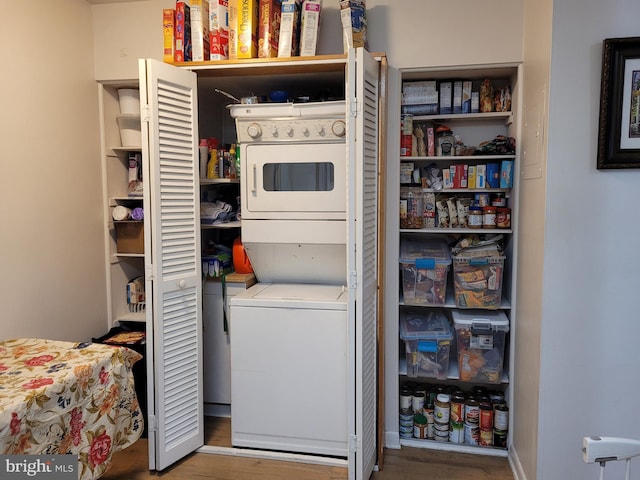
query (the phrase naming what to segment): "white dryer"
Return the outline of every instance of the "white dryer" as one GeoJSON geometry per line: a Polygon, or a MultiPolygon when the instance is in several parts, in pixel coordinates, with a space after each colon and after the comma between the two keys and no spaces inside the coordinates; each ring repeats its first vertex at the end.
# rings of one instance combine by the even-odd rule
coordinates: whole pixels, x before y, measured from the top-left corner
{"type": "Polygon", "coordinates": [[[347,369],[348,365],[347,330],[347,294],[344,287],[332,285],[258,283],[230,300],[231,316],[230,334],[231,344],[231,425],[233,446],[258,448],[346,457],[348,436],[347,413],[347,369]]]}

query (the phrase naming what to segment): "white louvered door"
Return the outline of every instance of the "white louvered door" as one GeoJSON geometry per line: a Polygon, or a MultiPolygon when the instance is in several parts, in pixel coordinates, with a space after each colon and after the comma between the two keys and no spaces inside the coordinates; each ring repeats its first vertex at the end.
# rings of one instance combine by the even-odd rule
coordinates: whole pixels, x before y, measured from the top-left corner
{"type": "Polygon", "coordinates": [[[351,437],[349,457],[349,479],[368,480],[376,463],[376,408],[377,342],[376,338],[377,296],[377,218],[378,102],[379,64],[365,49],[359,48],[349,52],[347,85],[348,153],[348,247],[349,291],[351,363],[349,370],[353,376],[351,437]]]}
{"type": "Polygon", "coordinates": [[[151,342],[152,359],[147,359],[150,391],[149,432],[149,469],[162,470],[203,445],[204,434],[202,370],[202,302],[200,257],[197,106],[197,78],[195,74],[148,58],[139,62],[142,123],[143,161],[145,165],[145,272],[147,288],[147,339],[151,342]]]}

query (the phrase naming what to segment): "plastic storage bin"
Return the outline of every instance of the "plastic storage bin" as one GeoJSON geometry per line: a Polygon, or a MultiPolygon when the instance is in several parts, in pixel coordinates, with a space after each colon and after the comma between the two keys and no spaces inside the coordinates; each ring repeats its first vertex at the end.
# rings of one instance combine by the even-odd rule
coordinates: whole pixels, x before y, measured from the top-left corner
{"type": "Polygon", "coordinates": [[[437,306],[445,304],[447,282],[449,269],[451,264],[450,250],[446,242],[403,237],[401,240],[400,259],[402,274],[402,296],[405,304],[433,305],[437,306]]]}
{"type": "Polygon", "coordinates": [[[475,257],[453,256],[453,275],[455,299],[456,306],[460,308],[475,308],[496,309],[500,307],[502,296],[502,283],[505,256],[475,257]]]}
{"type": "Polygon", "coordinates": [[[432,377],[443,380],[447,378],[449,369],[450,349],[453,338],[453,331],[447,317],[440,311],[428,311],[406,310],[401,312],[400,323],[400,336],[405,344],[407,367],[407,375],[411,377],[432,377]]]}
{"type": "Polygon", "coordinates": [[[509,321],[504,312],[462,310],[453,310],[452,314],[456,336],[456,341],[458,356],[458,363],[460,380],[466,382],[489,383],[500,383],[502,379],[503,364],[506,335],[509,330],[509,321]]]}

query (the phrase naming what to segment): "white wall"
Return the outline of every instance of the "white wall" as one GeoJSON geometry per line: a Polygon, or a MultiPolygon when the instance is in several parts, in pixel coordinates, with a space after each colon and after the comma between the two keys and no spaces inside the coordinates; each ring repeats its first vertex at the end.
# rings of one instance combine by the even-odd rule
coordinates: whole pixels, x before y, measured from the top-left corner
{"type": "Polygon", "coordinates": [[[90,7],[85,0],[34,0],[26,2],[2,2],[12,12],[0,31],[0,51],[4,67],[0,82],[2,113],[0,117],[0,220],[3,224],[0,228],[0,304],[2,308],[0,339],[32,336],[82,341],[106,332],[106,305],[97,94],[93,73],[94,61],[90,7]]]}
{"type": "MultiPolygon", "coordinates": [[[[638,318],[638,277],[640,258],[637,254],[640,227],[636,211],[640,174],[638,170],[596,171],[596,160],[602,44],[603,38],[637,36],[640,3],[628,0],[555,0],[553,6],[553,29],[548,140],[547,183],[542,316],[538,479],[597,478],[599,466],[582,464],[580,450],[582,437],[586,435],[604,435],[640,437],[640,417],[635,414],[638,406],[640,358],[637,354],[640,325],[638,318]]],[[[623,478],[620,466],[607,467],[607,478],[623,478]]]]}

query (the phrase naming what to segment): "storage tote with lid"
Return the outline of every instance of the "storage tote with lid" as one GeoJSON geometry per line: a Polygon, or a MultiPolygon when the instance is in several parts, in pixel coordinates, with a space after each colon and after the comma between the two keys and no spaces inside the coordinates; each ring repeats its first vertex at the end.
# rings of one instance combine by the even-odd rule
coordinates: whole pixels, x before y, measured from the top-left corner
{"type": "Polygon", "coordinates": [[[402,273],[402,290],[403,300],[405,304],[433,305],[437,306],[445,304],[448,274],[451,263],[450,249],[444,240],[433,240],[416,237],[406,236],[401,239],[400,252],[400,261],[402,273]]]}
{"type": "Polygon", "coordinates": [[[456,337],[460,381],[499,384],[502,379],[503,363],[506,340],[506,335],[509,330],[509,320],[503,311],[464,310],[452,310],[452,315],[456,337]]]}
{"type": "Polygon", "coordinates": [[[501,306],[502,292],[502,281],[505,256],[491,256],[475,257],[459,255],[453,257],[453,276],[455,300],[457,308],[476,308],[497,309],[501,306]]]}
{"type": "Polygon", "coordinates": [[[411,377],[432,377],[443,380],[447,378],[449,367],[450,349],[453,338],[453,332],[450,324],[444,313],[438,310],[421,310],[407,309],[401,312],[400,321],[400,338],[404,340],[405,346],[407,366],[407,375],[411,377]]]}

